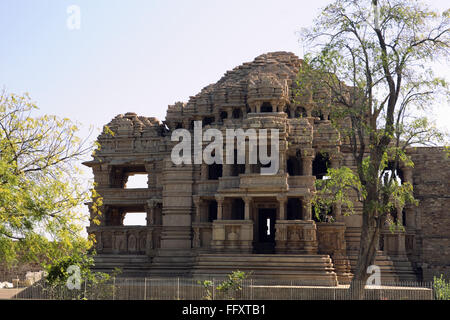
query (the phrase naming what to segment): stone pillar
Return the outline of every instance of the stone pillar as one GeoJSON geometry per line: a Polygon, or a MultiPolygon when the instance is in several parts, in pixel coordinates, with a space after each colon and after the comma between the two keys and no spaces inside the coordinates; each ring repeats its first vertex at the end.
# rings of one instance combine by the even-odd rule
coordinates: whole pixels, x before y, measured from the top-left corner
{"type": "Polygon", "coordinates": [[[195,207],[195,217],[194,221],[197,222],[201,222],[201,215],[202,204],[203,200],[199,197],[197,196],[193,198],[193,200],[195,207]]]}
{"type": "Polygon", "coordinates": [[[399,225],[403,225],[403,207],[401,205],[397,204],[396,205],[397,218],[397,222],[399,225]]]}
{"type": "Polygon", "coordinates": [[[153,204],[148,208],[147,212],[147,216],[146,218],[147,224],[147,226],[150,226],[154,224],[155,218],[155,207],[153,204]]]}
{"type": "Polygon", "coordinates": [[[246,148],[245,149],[246,155],[245,170],[245,174],[250,174],[251,172],[252,164],[251,166],[249,159],[250,161],[249,150],[249,143],[247,140],[246,144],[246,148]]]}
{"type": "Polygon", "coordinates": [[[308,220],[312,220],[312,215],[311,200],[311,196],[305,196],[303,199],[302,203],[303,207],[303,220],[307,221],[308,220]]]}
{"type": "Polygon", "coordinates": [[[312,149],[305,149],[302,153],[303,174],[305,176],[312,176],[312,162],[314,158],[314,149],[310,148],[312,149]]]}
{"type": "Polygon", "coordinates": [[[204,181],[208,180],[208,165],[204,163],[202,163],[201,166],[201,180],[204,181]]]}
{"type": "Polygon", "coordinates": [[[287,219],[286,214],[286,207],[287,197],[283,195],[279,195],[278,194],[277,199],[279,203],[279,213],[278,220],[285,220],[287,219]]]}
{"type": "Polygon", "coordinates": [[[285,141],[280,141],[279,146],[279,172],[280,174],[284,174],[286,171],[286,158],[287,142],[285,141]]]}
{"type": "Polygon", "coordinates": [[[216,196],[217,206],[217,220],[223,220],[223,209],[224,197],[222,196],[216,196]]]}
{"type": "Polygon", "coordinates": [[[251,197],[244,197],[242,198],[245,204],[245,215],[244,219],[246,220],[250,220],[251,205],[251,201],[252,201],[251,197]]]}
{"type": "Polygon", "coordinates": [[[223,166],[223,175],[224,177],[228,177],[231,176],[232,170],[232,166],[233,165],[224,163],[223,166]]]}

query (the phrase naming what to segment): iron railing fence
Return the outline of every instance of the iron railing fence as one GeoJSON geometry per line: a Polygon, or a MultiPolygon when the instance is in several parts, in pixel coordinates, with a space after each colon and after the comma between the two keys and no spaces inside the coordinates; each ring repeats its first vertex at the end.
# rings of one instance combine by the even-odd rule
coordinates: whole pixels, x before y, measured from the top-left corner
{"type": "MultiPolygon", "coordinates": [[[[87,281],[81,282],[79,289],[69,289],[67,285],[59,285],[53,286],[42,280],[20,291],[14,298],[19,299],[68,300],[76,299],[99,300],[226,300],[230,299],[239,300],[350,300],[355,298],[349,285],[342,285],[331,287],[308,284],[303,281],[289,280],[243,279],[235,289],[225,290],[218,288],[224,279],[208,279],[208,283],[193,278],[114,278],[102,283],[92,283],[87,281]]],[[[434,300],[433,282],[396,282],[394,283],[384,283],[380,286],[370,285],[365,287],[364,300],[434,300]]]]}

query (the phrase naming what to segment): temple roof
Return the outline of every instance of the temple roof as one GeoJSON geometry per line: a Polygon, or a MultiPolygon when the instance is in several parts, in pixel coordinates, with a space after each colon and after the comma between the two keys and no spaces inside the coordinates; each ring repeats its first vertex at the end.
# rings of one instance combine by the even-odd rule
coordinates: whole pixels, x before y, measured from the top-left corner
{"type": "Polygon", "coordinates": [[[278,98],[284,96],[288,99],[292,96],[292,86],[295,86],[295,80],[302,62],[295,54],[288,52],[273,52],[263,54],[257,57],[251,62],[244,63],[225,73],[220,80],[203,88],[198,94],[190,98],[187,103],[176,103],[175,105],[169,106],[168,113],[181,111],[188,112],[208,113],[217,107],[227,105],[237,106],[244,105],[251,99],[256,99],[260,96],[278,98]]]}

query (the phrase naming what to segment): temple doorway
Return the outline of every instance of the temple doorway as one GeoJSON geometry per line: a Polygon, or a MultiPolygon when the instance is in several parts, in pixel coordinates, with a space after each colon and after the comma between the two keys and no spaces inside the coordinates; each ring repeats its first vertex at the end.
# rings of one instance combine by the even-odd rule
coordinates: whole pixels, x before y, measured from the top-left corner
{"type": "Polygon", "coordinates": [[[276,218],[277,212],[275,208],[266,208],[258,210],[258,240],[255,245],[255,249],[256,253],[265,253],[267,254],[275,252],[275,228],[276,218]]]}

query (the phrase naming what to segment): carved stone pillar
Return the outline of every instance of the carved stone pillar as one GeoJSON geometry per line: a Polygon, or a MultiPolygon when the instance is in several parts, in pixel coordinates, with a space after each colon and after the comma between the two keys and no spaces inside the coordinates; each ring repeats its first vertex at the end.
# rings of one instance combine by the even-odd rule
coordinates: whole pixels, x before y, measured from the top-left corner
{"type": "Polygon", "coordinates": [[[152,206],[148,208],[147,213],[146,222],[147,220],[147,226],[150,226],[154,224],[155,211],[155,207],[153,206],[152,206]]]}
{"type": "Polygon", "coordinates": [[[312,149],[305,149],[302,153],[302,155],[303,175],[308,176],[312,176],[312,164],[314,157],[314,149],[310,148],[312,149]]]}
{"type": "Polygon", "coordinates": [[[303,219],[301,219],[306,221],[308,220],[312,220],[312,215],[311,200],[311,196],[305,196],[302,202],[303,208],[303,214],[304,212],[303,219]]]}
{"type": "Polygon", "coordinates": [[[280,141],[279,146],[279,173],[282,174],[286,172],[286,160],[287,142],[285,141],[280,141]]]}
{"type": "Polygon", "coordinates": [[[278,194],[277,199],[279,203],[279,213],[278,220],[286,220],[286,209],[287,197],[283,195],[279,195],[278,194]]]}
{"type": "Polygon", "coordinates": [[[201,180],[204,181],[208,180],[208,165],[204,163],[202,163],[201,166],[201,180]]]}
{"type": "Polygon", "coordinates": [[[217,220],[223,220],[223,209],[224,197],[222,196],[216,196],[217,206],[217,220]]]}
{"type": "Polygon", "coordinates": [[[232,165],[230,164],[225,164],[224,162],[223,167],[223,176],[226,177],[227,177],[231,176],[232,170],[232,165]]]}
{"type": "Polygon", "coordinates": [[[193,200],[195,207],[195,222],[201,222],[201,212],[203,200],[199,197],[197,196],[193,198],[193,200]]]}
{"type": "Polygon", "coordinates": [[[250,220],[251,204],[252,198],[250,197],[244,197],[242,198],[245,204],[245,214],[244,219],[246,220],[250,220]]]}
{"type": "Polygon", "coordinates": [[[154,168],[154,164],[152,163],[148,163],[144,165],[146,170],[148,179],[147,182],[148,187],[153,187],[156,183],[156,178],[154,168]]]}
{"type": "Polygon", "coordinates": [[[249,146],[250,146],[249,142],[246,142],[246,146],[245,150],[246,154],[245,171],[245,174],[250,174],[251,172],[252,165],[250,164],[250,160],[249,151],[250,153],[249,146]]]}

